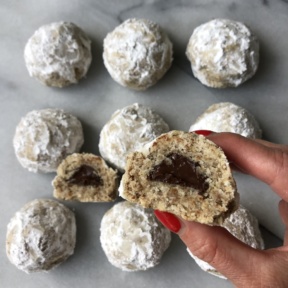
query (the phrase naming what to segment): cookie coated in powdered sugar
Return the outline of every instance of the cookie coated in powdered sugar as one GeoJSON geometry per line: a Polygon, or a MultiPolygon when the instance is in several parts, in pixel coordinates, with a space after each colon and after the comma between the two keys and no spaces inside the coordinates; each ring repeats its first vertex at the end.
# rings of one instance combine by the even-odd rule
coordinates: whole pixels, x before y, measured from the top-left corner
{"type": "Polygon", "coordinates": [[[101,231],[100,240],[103,249],[110,263],[115,266],[125,271],[133,271],[146,270],[153,267],[159,263],[163,254],[170,244],[171,238],[171,232],[163,226],[156,218],[152,210],[145,209],[137,205],[124,201],[115,205],[109,210],[106,213],[102,219],[100,231],[101,231]]]}
{"type": "Polygon", "coordinates": [[[195,77],[199,79],[201,83],[210,87],[219,88],[232,87],[236,87],[244,82],[253,76],[258,68],[259,58],[259,43],[255,35],[251,32],[249,28],[242,23],[227,19],[215,19],[197,27],[193,32],[187,47],[186,54],[191,63],[192,70],[195,77]]]}
{"type": "Polygon", "coordinates": [[[28,71],[31,77],[35,77],[42,83],[48,86],[60,87],[60,88],[77,82],[86,75],[92,60],[91,47],[91,42],[84,32],[77,26],[73,23],[67,22],[57,22],[42,26],[34,32],[34,33],[29,39],[25,47],[24,53],[24,57],[28,71]]]}
{"type": "Polygon", "coordinates": [[[47,271],[57,266],[73,254],[76,241],[76,225],[74,213],[69,209],[60,203],[56,201],[48,199],[37,199],[28,203],[18,211],[10,221],[7,227],[6,244],[6,250],[7,256],[12,264],[13,264],[19,269],[27,273],[47,271]]]}
{"type": "Polygon", "coordinates": [[[105,124],[100,133],[99,149],[102,157],[116,167],[119,171],[123,172],[125,168],[126,157],[129,153],[140,149],[147,143],[153,140],[160,135],[169,131],[169,126],[159,115],[149,108],[137,103],[125,107],[114,112],[109,121],[105,124]]]}
{"type": "Polygon", "coordinates": [[[111,77],[118,83],[123,86],[139,90],[144,90],[153,85],[164,75],[171,66],[173,53],[172,48],[172,44],[166,34],[161,29],[159,25],[147,19],[137,19],[133,18],[127,20],[115,28],[112,32],[108,34],[104,40],[104,50],[103,55],[104,63],[111,77]]]}
{"type": "Polygon", "coordinates": [[[17,126],[13,141],[14,148],[16,156],[22,166],[33,172],[42,172],[46,173],[55,171],[60,163],[66,156],[79,151],[84,142],[83,132],[81,122],[74,116],[59,109],[45,109],[41,110],[33,110],[23,117],[17,126]]]}
{"type": "MultiPolygon", "coordinates": [[[[259,228],[259,224],[257,218],[248,210],[241,205],[240,205],[238,209],[225,220],[222,226],[226,229],[235,237],[244,243],[256,249],[264,250],[264,242],[259,228]]],[[[220,273],[212,266],[206,262],[202,260],[197,257],[187,248],[187,250],[191,257],[194,259],[201,269],[215,276],[219,277],[223,279],[228,279],[220,273]]]]}
{"type": "Polygon", "coordinates": [[[212,105],[199,116],[195,122],[195,123],[190,126],[189,130],[190,132],[198,130],[210,130],[216,132],[230,132],[239,134],[245,137],[254,139],[262,137],[262,131],[257,121],[253,115],[248,111],[244,108],[232,103],[228,102],[220,102],[212,105]]]}

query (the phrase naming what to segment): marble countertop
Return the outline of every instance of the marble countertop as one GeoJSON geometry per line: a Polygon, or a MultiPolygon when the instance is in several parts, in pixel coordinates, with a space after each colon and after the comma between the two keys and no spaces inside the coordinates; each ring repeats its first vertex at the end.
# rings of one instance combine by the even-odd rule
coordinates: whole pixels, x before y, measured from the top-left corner
{"type": "MultiPolygon", "coordinates": [[[[288,80],[287,28],[288,18],[288,2],[283,0],[254,0],[248,1],[204,0],[137,0],[115,1],[93,0],[52,0],[48,1],[26,0],[19,1],[10,0],[2,2],[0,7],[1,41],[0,49],[1,65],[0,146],[2,153],[0,172],[1,194],[0,227],[0,286],[4,288],[81,287],[156,287],[233,287],[229,281],[222,280],[201,271],[190,257],[181,241],[174,234],[171,246],[164,256],[160,265],[148,271],[131,273],[123,272],[109,264],[99,243],[99,228],[102,215],[114,204],[102,204],[64,203],[75,210],[78,228],[75,254],[67,261],[51,272],[28,275],[16,269],[8,260],[5,254],[5,237],[7,224],[16,211],[26,203],[36,198],[52,198],[51,182],[55,175],[49,174],[33,174],[22,168],[16,159],[12,145],[15,128],[21,117],[31,110],[52,107],[61,108],[77,116],[83,124],[85,137],[83,151],[98,154],[99,132],[115,110],[136,102],[152,107],[156,111],[167,121],[172,129],[188,130],[190,126],[201,113],[213,103],[229,101],[248,109],[258,120],[263,130],[265,139],[278,143],[288,143],[287,125],[288,121],[288,80]],[[192,75],[189,63],[185,55],[185,49],[189,38],[194,28],[204,22],[217,17],[229,18],[246,23],[251,27],[260,40],[260,67],[255,77],[236,89],[213,89],[202,86],[192,75]],[[172,67],[160,82],[145,92],[136,92],[120,86],[111,79],[103,64],[102,55],[102,43],[105,36],[124,20],[133,17],[147,18],[159,23],[168,34],[174,45],[174,61],[172,67]],[[44,24],[61,20],[72,21],[81,27],[88,35],[92,41],[93,61],[87,77],[78,84],[64,89],[56,89],[45,87],[29,76],[24,63],[23,52],[25,43],[37,28],[44,24]]],[[[274,247],[280,244],[284,229],[277,208],[279,197],[271,192],[268,186],[247,175],[235,174],[242,203],[258,218],[262,226],[266,247],[274,247]]]]}

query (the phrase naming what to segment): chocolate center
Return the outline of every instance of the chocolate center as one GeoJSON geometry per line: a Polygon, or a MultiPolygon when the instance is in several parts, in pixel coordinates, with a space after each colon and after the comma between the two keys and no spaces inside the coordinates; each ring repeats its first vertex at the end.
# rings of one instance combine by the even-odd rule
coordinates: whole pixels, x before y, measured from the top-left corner
{"type": "Polygon", "coordinates": [[[77,169],[74,173],[67,181],[70,184],[75,184],[81,186],[93,186],[97,187],[98,186],[103,185],[103,180],[99,177],[94,169],[90,166],[86,165],[83,165],[77,169]]]}
{"type": "Polygon", "coordinates": [[[197,162],[194,162],[189,159],[188,158],[176,153],[172,153],[166,156],[170,160],[163,160],[160,164],[155,166],[152,171],[150,171],[147,178],[152,181],[159,181],[164,183],[180,185],[186,187],[191,187],[195,189],[199,190],[199,195],[204,194],[209,187],[209,184],[205,181],[207,177],[200,174],[196,169],[201,165],[197,162]]]}

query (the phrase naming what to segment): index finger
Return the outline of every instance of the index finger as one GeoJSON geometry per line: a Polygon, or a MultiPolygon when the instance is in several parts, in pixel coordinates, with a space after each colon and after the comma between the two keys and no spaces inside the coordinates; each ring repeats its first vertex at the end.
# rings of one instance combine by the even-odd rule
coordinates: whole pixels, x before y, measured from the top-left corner
{"type": "Polygon", "coordinates": [[[288,201],[288,157],[287,146],[280,145],[271,143],[271,146],[268,141],[261,142],[261,140],[255,140],[249,139],[237,134],[229,133],[213,133],[206,137],[222,148],[229,160],[240,168],[240,169],[266,183],[284,200],[288,201]]]}

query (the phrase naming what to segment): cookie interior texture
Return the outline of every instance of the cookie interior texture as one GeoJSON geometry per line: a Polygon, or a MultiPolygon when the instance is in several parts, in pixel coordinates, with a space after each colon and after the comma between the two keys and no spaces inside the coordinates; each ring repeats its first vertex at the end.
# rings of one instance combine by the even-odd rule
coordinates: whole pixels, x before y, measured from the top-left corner
{"type": "Polygon", "coordinates": [[[236,184],[231,172],[228,161],[221,148],[203,136],[192,133],[177,131],[171,131],[160,136],[149,144],[145,146],[143,150],[129,154],[127,158],[127,162],[121,184],[120,191],[120,195],[127,200],[131,202],[138,203],[144,207],[170,212],[181,217],[181,218],[211,225],[219,225],[238,207],[239,197],[237,190],[236,184]]]}
{"type": "Polygon", "coordinates": [[[74,153],[66,158],[59,166],[57,170],[57,175],[53,181],[54,191],[54,197],[64,200],[75,200],[83,202],[108,202],[116,200],[117,194],[118,182],[117,171],[109,168],[101,157],[91,154],[84,154],[74,153]]]}

